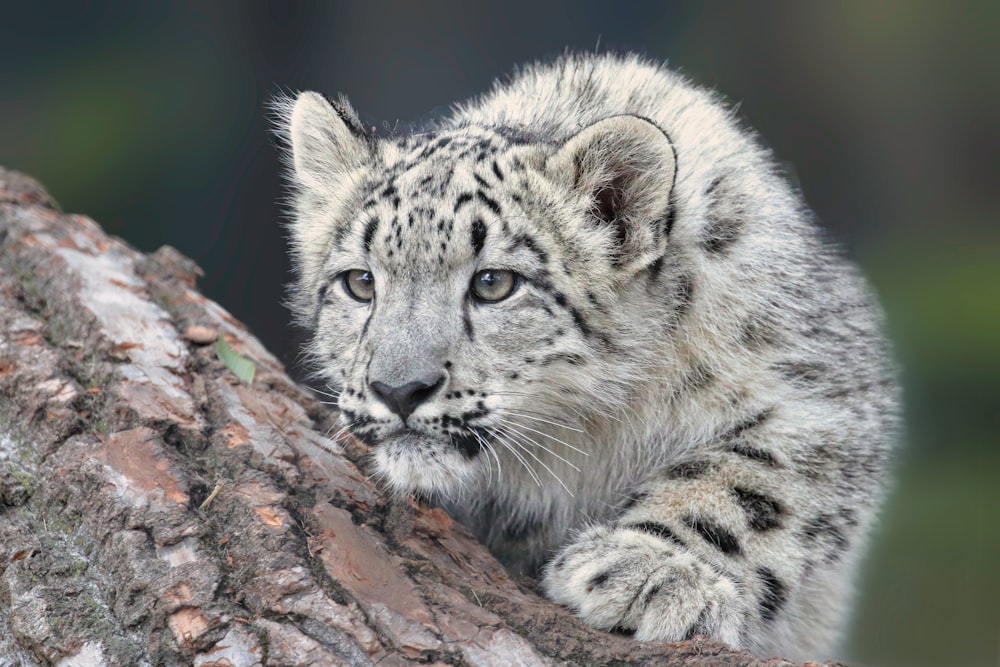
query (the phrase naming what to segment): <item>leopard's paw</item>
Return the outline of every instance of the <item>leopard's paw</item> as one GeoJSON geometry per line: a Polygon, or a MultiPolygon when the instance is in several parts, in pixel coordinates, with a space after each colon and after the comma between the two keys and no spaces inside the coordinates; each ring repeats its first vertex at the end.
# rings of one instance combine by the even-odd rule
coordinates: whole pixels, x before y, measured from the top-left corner
{"type": "Polygon", "coordinates": [[[735,582],[699,560],[690,551],[653,530],[623,526],[598,526],[587,530],[561,550],[546,567],[543,576],[543,587],[550,598],[570,608],[589,624],[600,629],[632,631],[637,639],[649,641],[678,641],[704,635],[734,646],[741,646],[741,630],[746,613],[744,600],[735,582]]]}

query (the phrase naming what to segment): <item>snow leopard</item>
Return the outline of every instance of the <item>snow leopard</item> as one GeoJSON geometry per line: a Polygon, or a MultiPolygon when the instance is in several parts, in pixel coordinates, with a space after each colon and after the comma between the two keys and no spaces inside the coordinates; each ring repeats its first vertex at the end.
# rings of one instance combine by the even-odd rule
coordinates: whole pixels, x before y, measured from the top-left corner
{"type": "Polygon", "coordinates": [[[373,473],[390,490],[443,504],[515,574],[538,577],[540,590],[596,628],[633,634],[636,640],[673,642],[703,636],[765,656],[820,660],[836,652],[852,597],[852,580],[884,492],[898,422],[898,385],[880,308],[859,272],[827,238],[766,147],[718,95],[693,84],[666,66],[632,54],[566,54],[552,62],[531,64],[440,118],[403,131],[380,132],[363,122],[347,100],[307,91],[275,101],[291,186],[290,249],[296,276],[290,299],[296,319],[311,332],[306,351],[317,376],[335,397],[343,432],[369,445],[373,473]]]}

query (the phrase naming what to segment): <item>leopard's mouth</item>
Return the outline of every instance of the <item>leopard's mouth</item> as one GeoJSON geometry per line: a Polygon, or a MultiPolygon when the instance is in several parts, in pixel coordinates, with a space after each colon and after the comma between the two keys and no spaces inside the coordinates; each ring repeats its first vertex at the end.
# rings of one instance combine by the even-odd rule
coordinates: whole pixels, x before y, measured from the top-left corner
{"type": "Polygon", "coordinates": [[[457,431],[443,434],[438,432],[429,433],[405,426],[386,434],[376,437],[364,430],[352,431],[352,435],[371,447],[389,446],[395,448],[408,448],[422,452],[440,449],[453,449],[469,460],[478,456],[489,437],[486,428],[467,426],[457,431]]]}
{"type": "Polygon", "coordinates": [[[485,434],[476,429],[464,429],[452,434],[428,434],[408,428],[401,429],[372,443],[373,447],[372,457],[379,475],[395,489],[404,492],[445,492],[472,480],[480,466],[476,460],[483,447],[485,434]]]}

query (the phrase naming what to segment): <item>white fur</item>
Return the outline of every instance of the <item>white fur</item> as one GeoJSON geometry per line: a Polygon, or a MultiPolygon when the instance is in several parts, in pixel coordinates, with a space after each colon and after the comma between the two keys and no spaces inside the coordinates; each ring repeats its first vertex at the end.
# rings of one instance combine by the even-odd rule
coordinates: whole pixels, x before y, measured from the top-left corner
{"type": "Polygon", "coordinates": [[[638,639],[675,641],[698,632],[761,654],[816,659],[832,657],[849,602],[851,577],[879,503],[897,418],[897,391],[876,305],[856,271],[822,241],[807,210],[776,169],[769,155],[714,97],[669,70],[633,56],[567,56],[552,64],[531,66],[424,132],[382,139],[366,134],[345,100],[333,105],[312,92],[276,104],[291,152],[294,216],[291,244],[298,277],[293,293],[295,313],[314,333],[309,349],[318,377],[338,393],[345,429],[373,443],[375,472],[394,490],[438,496],[515,571],[543,574],[545,591],[597,627],[634,630],[638,639]],[[404,423],[370,389],[375,380],[394,386],[418,381],[438,387],[404,423]],[[470,300],[469,280],[481,269],[509,269],[525,278],[510,298],[487,305],[470,300]],[[372,271],[376,298],[368,304],[351,299],[338,277],[351,268],[372,271]],[[460,451],[476,439],[483,449],[469,458],[460,451]]]}

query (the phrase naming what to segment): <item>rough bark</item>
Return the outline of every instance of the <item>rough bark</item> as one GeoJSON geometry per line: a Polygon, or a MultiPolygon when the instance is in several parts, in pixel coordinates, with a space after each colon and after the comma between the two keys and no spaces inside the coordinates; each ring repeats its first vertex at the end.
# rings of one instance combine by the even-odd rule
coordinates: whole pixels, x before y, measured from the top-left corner
{"type": "Polygon", "coordinates": [[[316,396],[289,379],[281,365],[238,321],[195,289],[199,268],[168,246],[146,256],[106,234],[89,218],[61,213],[35,181],[0,168],[0,667],[43,665],[359,665],[376,664],[535,665],[564,664],[778,665],[706,640],[652,645],[587,628],[565,611],[534,594],[530,582],[514,582],[488,552],[439,510],[389,499],[362,473],[363,447],[355,442],[332,443],[326,436],[335,416],[316,396]],[[213,342],[217,333],[257,365],[252,383],[241,382],[216,357],[213,342]]]}

